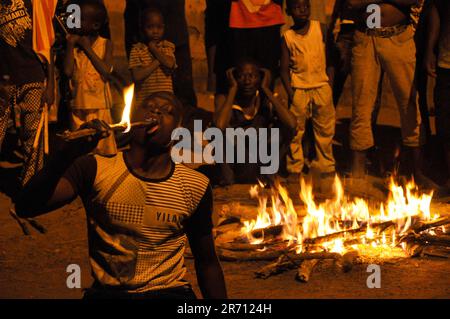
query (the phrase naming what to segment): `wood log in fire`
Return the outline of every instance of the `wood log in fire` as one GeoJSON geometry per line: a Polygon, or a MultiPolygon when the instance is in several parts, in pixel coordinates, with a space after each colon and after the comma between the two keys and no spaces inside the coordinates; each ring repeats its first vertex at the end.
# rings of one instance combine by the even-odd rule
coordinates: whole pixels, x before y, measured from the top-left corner
{"type": "MultiPolygon", "coordinates": [[[[255,277],[265,279],[271,276],[290,269],[296,268],[300,268],[302,266],[298,264],[307,260],[315,260],[319,261],[323,259],[331,259],[338,260],[342,258],[341,254],[335,253],[331,253],[323,252],[313,253],[309,252],[305,253],[296,254],[292,253],[286,253],[279,257],[277,261],[267,265],[255,272],[255,277]]],[[[312,262],[304,265],[303,275],[305,275],[309,267],[311,272],[314,267],[316,265],[312,262]]]]}
{"type": "Polygon", "coordinates": [[[442,217],[436,220],[432,221],[425,221],[414,224],[411,228],[411,230],[417,233],[419,233],[425,230],[430,229],[437,227],[444,226],[450,224],[450,216],[446,216],[448,217],[442,217]]]}
{"type": "Polygon", "coordinates": [[[287,259],[285,255],[283,255],[278,258],[276,262],[271,263],[263,267],[255,272],[255,277],[257,278],[266,279],[273,275],[275,275],[285,271],[293,268],[296,267],[294,263],[287,259]]]}
{"type": "MultiPolygon", "coordinates": [[[[365,232],[367,229],[367,223],[357,228],[346,230],[340,231],[326,235],[313,238],[306,238],[303,243],[306,244],[318,244],[327,242],[335,239],[341,237],[345,237],[349,235],[356,235],[365,232]]],[[[390,227],[390,226],[395,225],[395,221],[385,221],[387,222],[376,223],[370,224],[370,227],[374,229],[378,229],[381,231],[383,231],[390,227]]]]}
{"type": "Polygon", "coordinates": [[[422,254],[428,256],[432,257],[445,258],[449,258],[450,256],[450,248],[448,247],[430,246],[426,246],[428,247],[425,247],[422,254]]]}
{"type": "Polygon", "coordinates": [[[321,260],[317,259],[309,259],[302,261],[300,267],[299,265],[298,270],[295,279],[300,282],[304,282],[304,283],[308,282],[311,274],[314,268],[318,263],[321,260]]]}
{"type": "Polygon", "coordinates": [[[423,249],[424,249],[423,245],[417,243],[411,242],[407,242],[404,248],[405,252],[407,253],[409,257],[413,258],[422,256],[423,249]]]}
{"type": "Polygon", "coordinates": [[[279,236],[282,232],[283,228],[283,225],[277,225],[273,226],[270,226],[266,228],[258,229],[252,231],[251,233],[252,237],[259,239],[260,238],[266,238],[271,237],[271,238],[279,236]]]}
{"type": "Polygon", "coordinates": [[[414,242],[419,243],[423,245],[426,244],[430,244],[447,247],[450,247],[450,236],[448,235],[434,235],[423,233],[424,234],[416,235],[411,235],[405,239],[408,242],[414,242]]]}
{"type": "Polygon", "coordinates": [[[261,261],[265,260],[266,261],[270,261],[275,259],[279,257],[279,256],[288,252],[288,250],[284,249],[274,250],[270,249],[260,250],[254,250],[238,251],[216,247],[217,254],[221,260],[226,261],[261,261]]]}
{"type": "Polygon", "coordinates": [[[351,271],[353,268],[359,257],[359,252],[356,250],[352,250],[347,252],[342,256],[341,263],[341,267],[342,271],[346,273],[351,271]]]}

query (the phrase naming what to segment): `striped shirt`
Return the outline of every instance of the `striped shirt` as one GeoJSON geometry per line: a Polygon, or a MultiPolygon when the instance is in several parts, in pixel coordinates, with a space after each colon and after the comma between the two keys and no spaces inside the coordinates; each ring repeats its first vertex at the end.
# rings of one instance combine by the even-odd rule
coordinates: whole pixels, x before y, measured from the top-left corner
{"type": "MultiPolygon", "coordinates": [[[[164,66],[160,65],[155,71],[142,82],[137,84],[137,93],[136,102],[138,105],[147,97],[153,93],[161,91],[165,91],[173,93],[173,89],[172,76],[173,70],[164,66]]],[[[130,69],[149,66],[155,59],[153,55],[149,50],[146,44],[142,43],[137,43],[132,46],[129,61],[129,67],[130,69]]],[[[159,44],[158,48],[162,53],[175,59],[175,45],[168,41],[164,40],[159,44]]]]}
{"type": "Polygon", "coordinates": [[[212,227],[211,215],[212,197],[208,179],[200,173],[188,168],[182,164],[173,164],[172,172],[167,178],[160,180],[144,179],[133,174],[127,165],[123,152],[113,157],[89,156],[78,160],[68,171],[65,176],[83,200],[87,215],[90,262],[95,280],[105,288],[112,288],[129,293],[138,293],[182,286],[188,283],[183,279],[186,271],[183,257],[186,240],[186,232],[205,234],[210,232],[212,227]]]}

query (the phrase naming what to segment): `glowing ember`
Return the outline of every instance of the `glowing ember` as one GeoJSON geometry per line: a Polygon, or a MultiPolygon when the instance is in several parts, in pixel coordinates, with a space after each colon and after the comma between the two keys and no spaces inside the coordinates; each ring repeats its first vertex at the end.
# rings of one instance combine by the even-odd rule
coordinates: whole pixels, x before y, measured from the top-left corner
{"type": "Polygon", "coordinates": [[[124,132],[125,133],[129,132],[131,128],[131,123],[130,116],[133,99],[134,91],[134,84],[131,84],[131,85],[124,89],[124,100],[125,104],[121,119],[120,124],[126,125],[127,127],[124,132]]]}
{"type": "Polygon", "coordinates": [[[389,252],[399,244],[398,239],[407,232],[414,223],[420,221],[429,221],[438,219],[439,215],[431,215],[430,208],[432,194],[420,194],[417,187],[412,181],[404,187],[398,185],[391,179],[389,196],[387,202],[369,205],[368,201],[360,198],[350,199],[344,195],[344,191],[340,179],[336,176],[334,182],[335,198],[318,204],[314,199],[312,186],[301,179],[300,184],[301,190],[299,195],[301,200],[306,205],[306,214],[302,219],[300,213],[295,208],[286,188],[277,181],[269,196],[261,194],[264,185],[255,185],[250,190],[251,196],[259,200],[258,214],[255,220],[244,221],[243,233],[251,244],[259,244],[267,242],[263,232],[259,231],[260,236],[255,236],[255,231],[264,230],[274,226],[281,226],[282,230],[277,239],[285,241],[287,245],[295,249],[297,253],[327,251],[343,254],[349,250],[358,250],[361,254],[366,250],[383,249],[384,254],[395,254],[389,252]]]}

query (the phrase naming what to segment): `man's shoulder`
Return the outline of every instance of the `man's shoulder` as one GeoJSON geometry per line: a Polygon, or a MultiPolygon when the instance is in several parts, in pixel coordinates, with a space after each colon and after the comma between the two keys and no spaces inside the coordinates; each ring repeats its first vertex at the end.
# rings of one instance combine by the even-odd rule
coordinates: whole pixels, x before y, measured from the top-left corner
{"type": "Polygon", "coordinates": [[[184,182],[190,186],[191,186],[198,189],[206,190],[210,182],[208,177],[201,173],[181,163],[177,163],[176,166],[176,171],[177,173],[183,181],[184,182]]]}
{"type": "Polygon", "coordinates": [[[118,152],[118,153],[114,155],[110,155],[106,156],[107,155],[101,155],[97,154],[92,156],[95,160],[96,163],[99,168],[103,169],[117,165],[122,159],[122,152],[118,152]]]}

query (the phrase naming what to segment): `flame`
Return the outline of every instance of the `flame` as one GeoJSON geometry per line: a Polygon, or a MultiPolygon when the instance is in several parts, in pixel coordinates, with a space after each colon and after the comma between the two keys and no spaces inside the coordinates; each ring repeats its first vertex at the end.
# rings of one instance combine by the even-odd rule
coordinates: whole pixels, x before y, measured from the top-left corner
{"type": "Polygon", "coordinates": [[[126,128],[124,132],[125,133],[129,132],[131,128],[131,122],[130,117],[132,104],[133,100],[134,90],[134,84],[131,84],[131,85],[124,89],[124,99],[125,105],[122,113],[122,117],[120,123],[120,124],[125,125],[126,125],[126,128]]]}
{"type": "Polygon", "coordinates": [[[403,187],[395,183],[392,177],[390,181],[390,192],[386,203],[375,203],[369,204],[367,200],[360,198],[349,199],[345,194],[340,180],[337,175],[334,180],[334,186],[335,194],[334,198],[318,204],[314,198],[312,185],[300,178],[300,191],[299,196],[306,208],[306,214],[296,209],[286,189],[277,181],[272,189],[268,190],[261,184],[250,187],[250,194],[253,198],[257,198],[259,203],[257,217],[253,220],[247,220],[243,222],[242,232],[251,244],[261,244],[267,240],[263,236],[255,237],[252,232],[274,226],[281,226],[283,231],[276,237],[286,242],[287,246],[293,246],[298,253],[306,251],[324,251],[335,252],[343,254],[349,248],[354,249],[360,245],[368,245],[367,247],[388,249],[398,246],[397,238],[409,230],[413,223],[419,220],[428,221],[438,219],[439,215],[431,213],[430,206],[433,193],[426,194],[420,193],[414,182],[409,182],[403,187]],[[332,234],[342,232],[328,241],[313,245],[305,240],[332,234]],[[343,231],[353,230],[364,229],[362,236],[356,238],[343,231]],[[380,234],[379,223],[389,222],[383,232],[380,234]],[[349,242],[357,240],[358,245],[349,242]]]}

